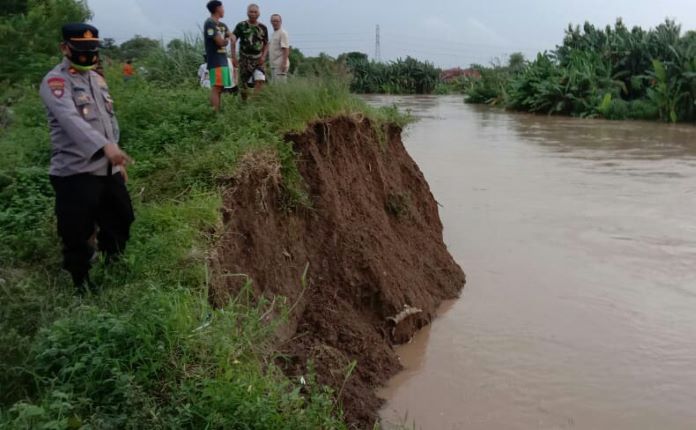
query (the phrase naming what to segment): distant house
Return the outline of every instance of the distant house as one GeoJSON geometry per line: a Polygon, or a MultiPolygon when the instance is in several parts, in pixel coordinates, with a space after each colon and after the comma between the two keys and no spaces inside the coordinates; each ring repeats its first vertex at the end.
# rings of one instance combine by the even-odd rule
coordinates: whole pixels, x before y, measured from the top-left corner
{"type": "Polygon", "coordinates": [[[465,69],[459,67],[455,68],[449,69],[441,71],[440,77],[441,81],[445,82],[449,82],[456,79],[464,77],[465,78],[473,78],[477,79],[481,78],[480,71],[471,68],[465,69]]]}

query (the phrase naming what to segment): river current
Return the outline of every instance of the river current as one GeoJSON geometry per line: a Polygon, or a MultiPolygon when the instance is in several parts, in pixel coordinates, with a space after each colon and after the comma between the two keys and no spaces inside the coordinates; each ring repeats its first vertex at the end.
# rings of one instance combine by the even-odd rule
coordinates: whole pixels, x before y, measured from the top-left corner
{"type": "Polygon", "coordinates": [[[404,145],[423,171],[439,204],[447,247],[467,274],[468,283],[460,299],[445,306],[434,324],[398,350],[405,368],[380,394],[388,400],[381,415],[385,421],[420,429],[696,429],[696,126],[635,122],[615,122],[517,114],[463,103],[461,97],[369,97],[371,104],[394,104],[420,118],[404,132],[404,145]]]}

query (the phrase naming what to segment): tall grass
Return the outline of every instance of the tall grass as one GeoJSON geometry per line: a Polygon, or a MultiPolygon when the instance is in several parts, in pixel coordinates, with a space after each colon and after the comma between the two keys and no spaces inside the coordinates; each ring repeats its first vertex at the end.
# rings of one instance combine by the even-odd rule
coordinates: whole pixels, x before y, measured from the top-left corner
{"type": "Polygon", "coordinates": [[[288,429],[345,428],[330,392],[319,385],[288,380],[273,364],[275,353],[270,339],[276,324],[283,324],[282,318],[268,324],[261,318],[269,305],[243,294],[217,310],[207,303],[209,271],[205,261],[221,227],[221,183],[234,174],[238,161],[247,151],[274,150],[282,161],[286,190],[301,205],[304,185],[296,169],[292,146],[282,139],[285,132],[303,130],[308,122],[330,116],[359,112],[379,122],[402,120],[393,110],[376,111],[349,94],[348,86],[339,82],[298,80],[285,86],[270,87],[260,96],[247,103],[226,96],[221,115],[214,115],[208,105],[208,94],[191,83],[166,89],[141,79],[122,84],[115,69],[107,71],[122,131],[122,145],[137,162],[129,168],[130,188],[137,214],[129,247],[122,261],[111,267],[98,262],[92,274],[103,293],[83,298],[74,297],[68,276],[58,269],[60,250],[52,213],[53,195],[46,176],[50,149],[44,111],[33,88],[24,87],[24,96],[16,102],[8,115],[9,128],[0,134],[0,300],[3,304],[0,322],[0,428],[191,428],[288,429]]]}

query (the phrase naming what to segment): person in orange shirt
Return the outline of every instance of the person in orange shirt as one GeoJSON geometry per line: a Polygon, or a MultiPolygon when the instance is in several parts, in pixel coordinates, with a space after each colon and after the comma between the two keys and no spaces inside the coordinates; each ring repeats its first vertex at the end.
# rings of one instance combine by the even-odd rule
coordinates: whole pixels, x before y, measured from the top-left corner
{"type": "Polygon", "coordinates": [[[132,65],[132,60],[128,59],[123,67],[123,78],[125,82],[127,82],[134,78],[134,69],[132,65]]]}

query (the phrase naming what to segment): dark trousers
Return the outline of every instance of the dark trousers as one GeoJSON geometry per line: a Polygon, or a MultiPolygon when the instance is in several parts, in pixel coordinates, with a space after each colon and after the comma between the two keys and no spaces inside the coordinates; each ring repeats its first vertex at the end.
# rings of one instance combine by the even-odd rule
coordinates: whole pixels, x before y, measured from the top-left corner
{"type": "Polygon", "coordinates": [[[98,226],[97,238],[99,250],[105,253],[108,259],[115,257],[124,251],[134,217],[131,201],[123,178],[120,172],[110,176],[96,176],[88,174],[82,174],[65,177],[50,176],[50,180],[56,195],[56,210],[58,233],[63,243],[63,266],[72,276],[74,283],[79,286],[87,279],[93,254],[95,250],[89,241],[98,226]]]}

